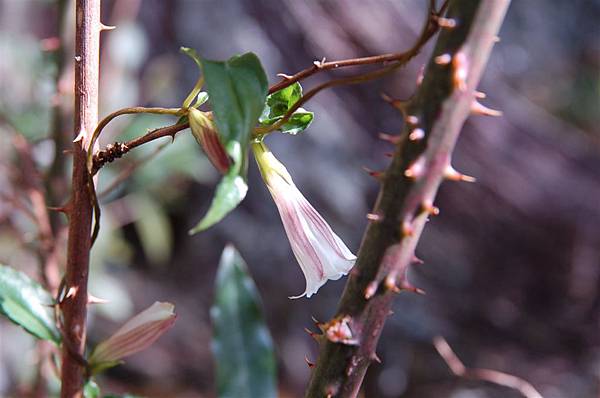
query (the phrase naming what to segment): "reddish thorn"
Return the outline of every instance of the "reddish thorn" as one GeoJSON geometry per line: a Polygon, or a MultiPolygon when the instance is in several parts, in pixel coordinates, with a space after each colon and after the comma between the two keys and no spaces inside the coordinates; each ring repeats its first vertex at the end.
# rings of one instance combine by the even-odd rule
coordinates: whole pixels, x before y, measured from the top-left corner
{"type": "Polygon", "coordinates": [[[424,264],[424,261],[416,256],[417,255],[413,255],[413,256],[411,260],[412,263],[418,264],[421,265],[419,264],[424,264]]]}
{"type": "Polygon", "coordinates": [[[434,62],[439,65],[448,65],[452,60],[452,56],[449,54],[447,53],[434,57],[434,62]]]}
{"type": "Polygon", "coordinates": [[[452,29],[456,27],[457,23],[455,19],[450,18],[438,17],[437,19],[437,23],[440,28],[448,29],[452,29]]]}
{"type": "Polygon", "coordinates": [[[416,85],[419,86],[420,86],[424,78],[424,75],[425,65],[422,65],[417,76],[416,85]]]}
{"type": "Polygon", "coordinates": [[[69,288],[64,298],[65,300],[75,296],[77,294],[78,288],[79,287],[73,286],[69,288]]]}
{"type": "Polygon", "coordinates": [[[381,95],[382,99],[391,105],[395,108],[399,110],[403,113],[405,112],[407,101],[403,101],[398,99],[395,99],[391,97],[384,93],[381,93],[381,95]]]}
{"type": "Polygon", "coordinates": [[[363,165],[363,170],[365,171],[371,176],[379,180],[380,179],[382,178],[383,174],[383,172],[378,171],[374,171],[364,166],[363,165]]]}
{"type": "Polygon", "coordinates": [[[476,98],[481,99],[485,99],[487,96],[484,92],[476,91],[474,93],[476,98]]]}
{"type": "Polygon", "coordinates": [[[116,26],[104,25],[106,24],[101,23],[100,26],[100,30],[103,31],[108,31],[116,29],[116,26]]]}
{"type": "Polygon", "coordinates": [[[307,328],[304,328],[304,331],[310,335],[314,340],[319,341],[320,335],[314,332],[307,328]]]}
{"type": "Polygon", "coordinates": [[[408,282],[404,281],[402,281],[400,285],[400,287],[402,290],[406,290],[417,294],[424,295],[425,295],[425,291],[412,285],[408,282]]]}
{"type": "Polygon", "coordinates": [[[425,137],[425,133],[423,129],[419,128],[415,128],[417,129],[412,130],[408,138],[412,141],[417,141],[422,139],[425,137]]]}
{"type": "Polygon", "coordinates": [[[423,156],[421,155],[417,160],[412,163],[410,167],[406,170],[405,169],[404,175],[409,178],[416,179],[417,179],[423,175],[425,166],[425,161],[423,156]]]}
{"type": "Polygon", "coordinates": [[[379,133],[379,137],[380,139],[391,143],[395,145],[399,143],[401,140],[401,136],[397,135],[392,135],[384,133],[379,133]]]}
{"type": "Polygon", "coordinates": [[[371,358],[372,360],[373,361],[378,363],[379,364],[383,363],[382,362],[378,355],[375,353],[373,353],[371,358]]]}
{"type": "Polygon", "coordinates": [[[485,106],[478,102],[479,101],[474,100],[471,105],[471,113],[476,115],[491,116],[502,116],[503,113],[501,111],[492,109],[485,106]]]}
{"type": "Polygon", "coordinates": [[[389,310],[387,314],[387,316],[391,316],[394,315],[394,311],[393,310],[389,310]]]}
{"type": "Polygon", "coordinates": [[[396,284],[396,278],[395,274],[390,274],[385,278],[385,282],[384,284],[387,290],[388,290],[394,293],[398,293],[401,291],[400,290],[396,284]]]}
{"type": "Polygon", "coordinates": [[[293,76],[282,73],[278,73],[277,75],[278,77],[282,77],[283,79],[290,80],[294,77],[293,76]]]}
{"type": "Polygon", "coordinates": [[[364,295],[364,297],[367,301],[368,300],[374,296],[378,289],[379,284],[377,281],[373,281],[369,283],[365,290],[364,295]]]}
{"type": "Polygon", "coordinates": [[[423,210],[429,214],[435,216],[439,215],[440,210],[430,202],[427,201],[422,204],[422,206],[423,210]]]}
{"type": "Polygon", "coordinates": [[[92,295],[88,294],[88,299],[87,304],[105,304],[109,302],[109,300],[104,299],[96,297],[92,295]]]}
{"type": "Polygon", "coordinates": [[[305,361],[307,364],[310,369],[311,367],[311,369],[315,367],[315,364],[313,362],[309,361],[308,357],[306,355],[305,357],[305,361]]]}
{"type": "Polygon", "coordinates": [[[467,58],[463,51],[459,51],[452,57],[453,77],[453,81],[454,87],[461,91],[465,91],[467,86],[468,67],[469,63],[467,58]]]}
{"type": "Polygon", "coordinates": [[[407,115],[405,119],[407,123],[411,124],[416,125],[419,121],[418,117],[413,115],[407,115]]]}
{"type": "Polygon", "coordinates": [[[476,181],[475,177],[470,176],[462,174],[457,171],[450,165],[448,165],[444,173],[444,177],[449,180],[455,181],[476,182],[476,181]]]}
{"type": "Polygon", "coordinates": [[[383,220],[383,216],[377,213],[368,213],[366,216],[367,219],[371,221],[378,222],[382,220],[383,220]]]}
{"type": "Polygon", "coordinates": [[[414,229],[411,222],[407,220],[404,220],[402,224],[402,232],[403,236],[408,237],[413,235],[414,231],[414,229]]]}

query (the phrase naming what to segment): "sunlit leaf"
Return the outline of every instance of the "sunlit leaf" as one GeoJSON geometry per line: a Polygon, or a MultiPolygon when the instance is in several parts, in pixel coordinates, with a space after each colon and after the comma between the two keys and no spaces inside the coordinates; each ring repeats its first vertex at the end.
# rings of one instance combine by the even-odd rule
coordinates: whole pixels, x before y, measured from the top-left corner
{"type": "Polygon", "coordinates": [[[83,393],[84,398],[100,398],[101,396],[101,391],[99,387],[96,382],[92,379],[91,379],[86,382],[84,386],[83,393]]]}
{"type": "MultiPolygon", "coordinates": [[[[259,119],[260,123],[264,126],[270,126],[282,119],[289,109],[293,107],[302,96],[302,86],[297,82],[268,96],[266,102],[265,107],[259,119]]],[[[303,131],[310,126],[314,118],[314,113],[306,110],[302,108],[298,108],[292,115],[278,130],[284,133],[295,135],[303,131]]]]}
{"type": "Polygon", "coordinates": [[[215,301],[211,311],[214,333],[212,344],[216,364],[217,392],[219,398],[268,398],[277,396],[276,377],[276,365],[271,336],[265,324],[261,309],[260,298],[254,283],[249,275],[244,261],[234,247],[230,245],[224,249],[217,274],[215,301]]]}
{"type": "Polygon", "coordinates": [[[51,295],[40,284],[33,280],[23,273],[9,267],[0,264],[0,313],[22,327],[37,338],[52,341],[59,344],[61,340],[61,336],[56,326],[52,313],[51,306],[54,301],[51,295]]]}
{"type": "Polygon", "coordinates": [[[190,233],[195,233],[203,230],[217,223],[236,207],[244,198],[247,191],[246,176],[248,149],[252,133],[263,110],[268,90],[268,82],[264,71],[257,56],[251,52],[241,55],[235,56],[226,61],[212,61],[199,58],[209,99],[218,133],[225,150],[232,161],[231,167],[218,186],[210,207],[206,215],[190,233]]]}
{"type": "Polygon", "coordinates": [[[245,197],[248,188],[245,179],[241,176],[236,174],[234,169],[230,169],[227,175],[225,175],[218,185],[209,210],[203,218],[189,233],[194,234],[204,230],[215,224],[221,220],[239,204],[245,197]]]}

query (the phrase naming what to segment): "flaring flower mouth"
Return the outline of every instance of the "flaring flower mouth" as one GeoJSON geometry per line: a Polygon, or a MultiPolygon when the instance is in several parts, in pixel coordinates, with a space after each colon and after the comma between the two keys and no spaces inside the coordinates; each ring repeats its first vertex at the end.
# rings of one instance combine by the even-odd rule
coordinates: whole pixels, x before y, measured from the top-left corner
{"type": "Polygon", "coordinates": [[[301,268],[306,279],[306,291],[301,295],[289,298],[310,297],[328,280],[336,280],[347,274],[354,265],[356,257],[333,231],[323,218],[306,199],[295,185],[286,169],[273,155],[263,142],[253,144],[253,150],[262,176],[274,200],[279,212],[293,252],[301,268]]]}

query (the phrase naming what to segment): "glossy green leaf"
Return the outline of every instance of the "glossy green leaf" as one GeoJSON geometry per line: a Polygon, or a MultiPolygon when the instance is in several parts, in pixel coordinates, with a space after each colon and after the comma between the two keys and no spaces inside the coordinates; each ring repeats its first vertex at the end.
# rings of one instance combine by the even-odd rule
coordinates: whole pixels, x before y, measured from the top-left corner
{"type": "Polygon", "coordinates": [[[84,386],[83,393],[84,398],[100,398],[101,396],[101,391],[99,387],[96,382],[92,379],[89,379],[85,384],[84,386]]]}
{"type": "Polygon", "coordinates": [[[239,56],[235,56],[224,62],[200,59],[209,101],[211,105],[216,126],[226,152],[233,162],[229,170],[217,187],[212,203],[206,215],[190,233],[199,232],[213,225],[221,220],[243,200],[247,192],[246,175],[248,149],[252,133],[263,110],[268,90],[268,82],[264,71],[257,56],[251,52],[239,56]]]}
{"type": "Polygon", "coordinates": [[[216,364],[217,392],[219,398],[268,398],[277,396],[276,377],[276,365],[271,336],[265,324],[261,309],[260,297],[241,256],[232,245],[228,245],[222,255],[216,279],[216,296],[211,312],[214,332],[212,346],[216,364]]]}
{"type": "Polygon", "coordinates": [[[228,173],[223,178],[218,185],[210,207],[207,213],[203,218],[189,233],[194,234],[203,231],[221,220],[239,204],[244,198],[247,192],[248,188],[245,178],[237,174],[236,170],[232,167],[228,173]]]}
{"type": "MultiPolygon", "coordinates": [[[[289,109],[293,107],[302,96],[302,89],[299,83],[294,84],[276,92],[268,96],[262,113],[259,122],[264,126],[270,126],[282,119],[289,109]]],[[[279,130],[284,133],[295,135],[303,131],[310,126],[314,118],[314,113],[300,108],[295,111],[287,122],[280,126],[279,130]]]]}
{"type": "Polygon", "coordinates": [[[237,142],[241,148],[241,152],[228,152],[235,163],[241,163],[247,151],[252,132],[263,110],[268,90],[268,82],[265,73],[257,56],[252,53],[235,56],[224,62],[220,61],[201,60],[206,88],[218,131],[227,150],[231,142],[237,142]]]}
{"type": "Polygon", "coordinates": [[[53,316],[51,306],[54,301],[51,295],[40,284],[33,280],[23,273],[9,267],[0,264],[0,313],[22,327],[37,338],[52,341],[59,344],[61,339],[61,335],[56,326],[53,316]]]}

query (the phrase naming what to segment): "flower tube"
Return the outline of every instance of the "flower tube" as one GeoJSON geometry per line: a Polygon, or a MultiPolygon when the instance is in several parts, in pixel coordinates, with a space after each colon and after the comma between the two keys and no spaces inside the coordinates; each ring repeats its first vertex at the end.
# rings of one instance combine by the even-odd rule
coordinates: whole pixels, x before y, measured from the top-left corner
{"type": "Polygon", "coordinates": [[[143,350],[149,346],[174,325],[176,316],[174,312],[174,307],[171,303],[155,302],[152,306],[143,311],[129,320],[111,336],[97,345],[88,360],[92,369],[92,373],[96,373],[102,370],[117,364],[125,357],[143,350]]]}
{"type": "Polygon", "coordinates": [[[329,279],[336,280],[348,273],[355,263],[356,257],[333,231],[323,218],[306,199],[294,184],[291,177],[284,166],[271,153],[263,142],[252,144],[253,151],[263,178],[271,194],[279,212],[293,252],[299,264],[306,279],[306,290],[302,295],[290,298],[311,297],[329,279]]]}

